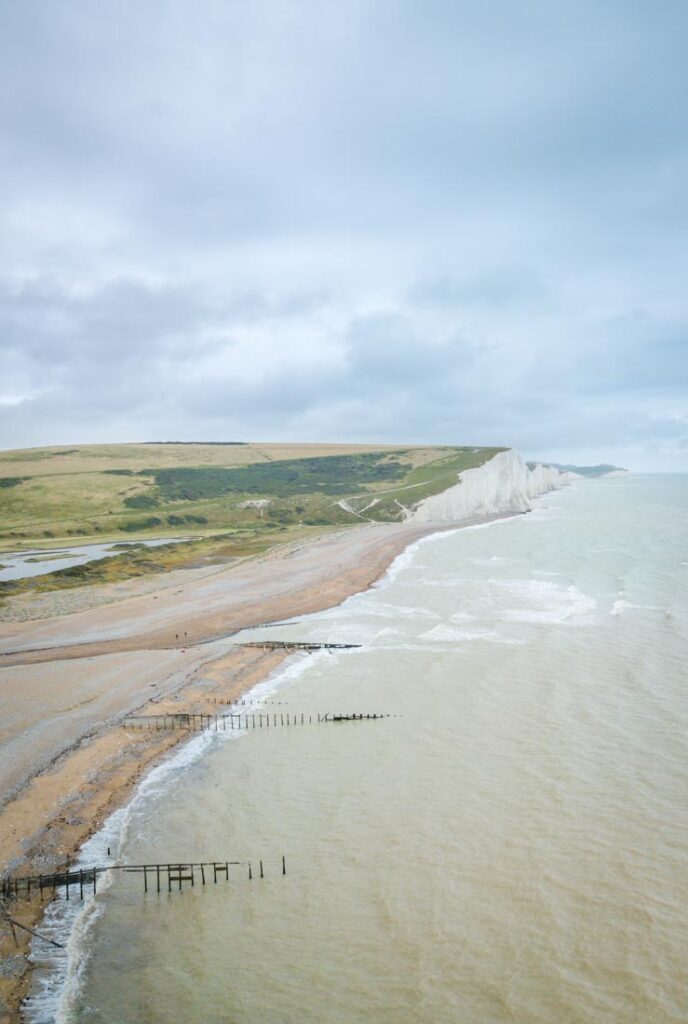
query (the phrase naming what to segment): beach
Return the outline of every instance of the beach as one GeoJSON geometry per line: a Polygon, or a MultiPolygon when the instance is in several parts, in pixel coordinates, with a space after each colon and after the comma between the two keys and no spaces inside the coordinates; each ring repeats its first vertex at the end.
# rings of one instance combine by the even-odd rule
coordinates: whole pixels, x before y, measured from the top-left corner
{"type": "MultiPolygon", "coordinates": [[[[188,584],[180,572],[160,577],[157,588],[148,580],[113,587],[115,597],[108,602],[107,587],[89,588],[93,596],[81,595],[79,611],[66,613],[60,592],[42,596],[37,620],[27,619],[27,601],[21,599],[19,621],[0,622],[0,707],[2,714],[0,781],[4,800],[0,818],[0,864],[15,874],[50,871],[68,864],[85,840],[117,806],[121,806],[142,776],[188,736],[124,730],[120,721],[125,714],[175,712],[212,713],[234,701],[276,669],[287,654],[235,647],[227,639],[242,629],[277,622],[329,608],[372,585],[406,546],[438,530],[487,521],[495,517],[479,517],[461,524],[364,525],[328,533],[308,543],[301,542],[241,563],[192,573],[188,584]]],[[[15,950],[10,936],[4,936],[1,951],[11,965],[10,976],[0,978],[0,995],[6,1001],[6,1020],[14,1020],[28,982],[26,947],[15,950]]],[[[30,928],[40,917],[40,906],[17,908],[15,917],[30,928]]]]}
{"type": "Polygon", "coordinates": [[[685,704],[682,670],[686,633],[685,480],[631,478],[606,481],[546,497],[530,515],[452,524],[337,531],[306,547],[194,576],[180,595],[177,583],[92,607],[64,616],[4,624],[8,710],[23,681],[33,712],[13,710],[13,757],[2,760],[6,786],[13,771],[17,795],[3,808],[3,856],[23,868],[227,860],[238,865],[225,883],[143,894],[133,875],[106,876],[96,898],[52,903],[42,919],[39,904],[12,907],[21,922],[67,945],[62,951],[33,940],[30,972],[22,952],[5,943],[2,981],[7,1020],[17,1021],[20,998],[25,1024],[80,1021],[162,1024],[280,1019],[286,1024],[486,1021],[591,1024],[672,1024],[685,1000],[685,851],[680,839],[685,815],[685,704]],[[215,715],[239,698],[256,711],[290,712],[306,726],[194,734],[123,729],[122,715],[188,711],[215,715]],[[345,645],[338,650],[294,655],[262,648],[262,640],[345,645]],[[323,711],[380,713],[376,722],[318,724],[323,711]],[[82,737],[54,757],[49,724],[82,737]],[[46,724],[36,710],[45,681],[46,724]]]}
{"type": "Polygon", "coordinates": [[[67,947],[61,952],[36,939],[24,1024],[190,1024],[278,1020],[284,1024],[433,1024],[437,1021],[551,1024],[675,1024],[686,1004],[685,785],[687,712],[683,669],[687,634],[685,478],[632,478],[582,485],[538,502],[532,514],[424,536],[409,544],[378,582],[334,606],[266,628],[246,628],[231,641],[214,638],[206,647],[227,644],[224,657],[244,657],[243,667],[218,659],[199,667],[194,685],[213,712],[211,672],[227,679],[228,666],[258,681],[245,696],[252,713],[277,713],[276,728],[205,731],[147,768],[119,811],[107,816],[73,861],[75,866],[231,862],[229,878],[160,891],[124,871],[104,874],[95,898],[54,900],[37,928],[67,947]],[[346,646],[293,657],[269,669],[251,661],[264,650],[238,645],[266,639],[346,646]],[[379,714],[376,721],[318,722],[322,712],[379,714]],[[279,727],[288,713],[299,728],[279,727]]]}

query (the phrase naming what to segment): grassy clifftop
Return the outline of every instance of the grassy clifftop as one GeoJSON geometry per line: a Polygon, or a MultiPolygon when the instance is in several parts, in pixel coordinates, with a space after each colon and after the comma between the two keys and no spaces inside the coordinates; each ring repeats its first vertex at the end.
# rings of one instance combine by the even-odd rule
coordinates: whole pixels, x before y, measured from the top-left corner
{"type": "MultiPolygon", "coordinates": [[[[481,464],[502,449],[466,447],[412,447],[333,445],[173,444],[103,445],[23,450],[0,453],[0,550],[126,539],[185,536],[194,540],[187,553],[195,558],[221,546],[224,556],[253,552],[305,532],[360,523],[364,520],[391,522],[404,520],[406,511],[422,499],[454,485],[459,472],[481,464]]],[[[165,568],[166,549],[157,549],[155,557],[138,555],[139,563],[165,568]]],[[[83,572],[55,573],[56,582],[94,576],[93,568],[83,572]]],[[[168,558],[177,566],[184,558],[186,545],[178,545],[168,558]]],[[[107,566],[107,575],[126,567],[125,555],[107,566]]],[[[50,579],[43,575],[34,586],[50,586],[50,579]]],[[[128,556],[135,575],[137,558],[128,556]]]]}

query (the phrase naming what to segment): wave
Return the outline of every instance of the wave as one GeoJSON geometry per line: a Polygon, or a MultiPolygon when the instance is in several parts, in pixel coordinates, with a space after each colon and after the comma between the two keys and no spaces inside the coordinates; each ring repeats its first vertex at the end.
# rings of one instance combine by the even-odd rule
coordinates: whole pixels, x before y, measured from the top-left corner
{"type": "MultiPolygon", "coordinates": [[[[113,873],[106,872],[98,878],[98,895],[84,893],[84,901],[66,900],[62,893],[47,906],[39,929],[41,933],[61,944],[63,948],[53,947],[33,939],[29,958],[34,966],[30,992],[23,1006],[23,1017],[27,1024],[72,1024],[90,957],[93,928],[106,909],[99,897],[112,885],[113,873]]],[[[211,746],[239,739],[248,733],[239,731],[208,731],[196,735],[177,749],[174,754],[152,770],[142,779],[128,803],[110,815],[98,831],[83,844],[72,871],[117,863],[135,817],[149,800],[163,793],[172,780],[201,758],[211,746]]],[[[263,705],[272,694],[294,680],[317,661],[333,656],[334,652],[321,651],[308,654],[296,654],[250,690],[245,696],[255,708],[263,705]]]]}

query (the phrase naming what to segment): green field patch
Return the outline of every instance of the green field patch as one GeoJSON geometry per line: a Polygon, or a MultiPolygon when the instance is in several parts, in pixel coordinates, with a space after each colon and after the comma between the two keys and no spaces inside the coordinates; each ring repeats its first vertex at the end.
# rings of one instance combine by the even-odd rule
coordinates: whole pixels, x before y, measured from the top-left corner
{"type": "Polygon", "coordinates": [[[167,501],[195,501],[233,494],[267,494],[279,497],[317,492],[335,495],[344,495],[368,486],[401,480],[412,467],[384,454],[366,453],[352,456],[331,456],[255,464],[234,468],[210,467],[184,467],[150,471],[155,479],[160,496],[167,501]]]}
{"type": "Polygon", "coordinates": [[[22,483],[30,479],[29,477],[0,477],[0,488],[7,489],[19,486],[22,483]]]}

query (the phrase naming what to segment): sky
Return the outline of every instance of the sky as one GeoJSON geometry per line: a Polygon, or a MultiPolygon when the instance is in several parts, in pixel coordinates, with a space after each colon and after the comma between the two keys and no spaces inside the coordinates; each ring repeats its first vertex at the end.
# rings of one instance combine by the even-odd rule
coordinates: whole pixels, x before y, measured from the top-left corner
{"type": "Polygon", "coordinates": [[[610,462],[637,470],[688,470],[688,4],[631,0],[340,0],[335,4],[297,0],[119,0],[113,5],[83,0],[0,0],[0,448],[141,440],[280,440],[509,445],[534,458],[581,463],[610,462]]]}

